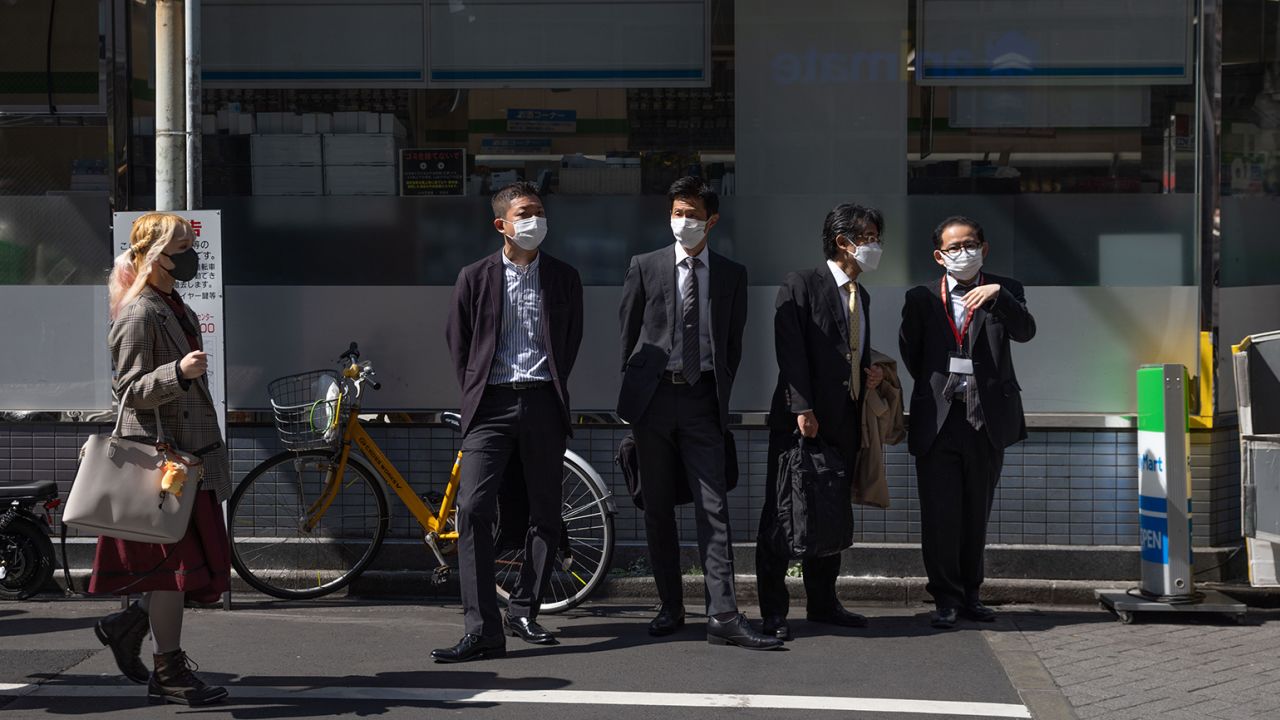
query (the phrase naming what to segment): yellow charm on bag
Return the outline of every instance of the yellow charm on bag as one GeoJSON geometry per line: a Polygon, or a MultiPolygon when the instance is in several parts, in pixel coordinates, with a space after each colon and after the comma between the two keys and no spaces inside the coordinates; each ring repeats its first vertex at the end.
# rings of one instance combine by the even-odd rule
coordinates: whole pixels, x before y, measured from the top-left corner
{"type": "Polygon", "coordinates": [[[161,490],[172,494],[176,497],[181,497],[184,485],[187,478],[187,470],[185,466],[170,460],[165,462],[163,467],[164,471],[161,484],[161,490]]]}

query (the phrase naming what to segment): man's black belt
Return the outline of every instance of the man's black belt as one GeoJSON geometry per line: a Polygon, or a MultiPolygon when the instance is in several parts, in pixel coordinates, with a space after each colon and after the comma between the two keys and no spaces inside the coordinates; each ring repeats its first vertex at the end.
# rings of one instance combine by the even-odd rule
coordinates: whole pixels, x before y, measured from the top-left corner
{"type": "Polygon", "coordinates": [[[539,380],[534,381],[519,381],[504,383],[500,383],[494,384],[494,387],[499,387],[519,391],[534,389],[549,385],[551,381],[539,380]]]}
{"type": "MultiPolygon", "coordinates": [[[[664,371],[661,378],[665,382],[676,385],[682,385],[689,384],[681,371],[664,371]]],[[[699,382],[714,381],[715,376],[713,371],[702,371],[699,382]]]]}

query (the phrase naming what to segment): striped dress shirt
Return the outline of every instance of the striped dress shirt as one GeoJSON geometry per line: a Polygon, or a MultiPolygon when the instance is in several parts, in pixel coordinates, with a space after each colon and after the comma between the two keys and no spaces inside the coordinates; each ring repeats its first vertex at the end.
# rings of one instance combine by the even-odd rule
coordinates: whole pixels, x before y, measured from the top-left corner
{"type": "Polygon", "coordinates": [[[502,258],[504,266],[505,301],[503,306],[501,330],[488,380],[489,385],[516,382],[551,381],[548,357],[543,343],[542,292],[538,270],[540,255],[524,268],[515,264],[503,253],[502,258]]]}

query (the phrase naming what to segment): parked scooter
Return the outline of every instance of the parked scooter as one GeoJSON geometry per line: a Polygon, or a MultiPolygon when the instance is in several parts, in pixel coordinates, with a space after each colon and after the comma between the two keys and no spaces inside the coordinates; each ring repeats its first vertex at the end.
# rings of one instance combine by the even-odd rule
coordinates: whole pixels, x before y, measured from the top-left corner
{"type": "Polygon", "coordinates": [[[0,553],[0,599],[23,600],[40,591],[49,582],[55,567],[54,548],[49,534],[52,523],[50,512],[61,504],[55,482],[46,480],[27,484],[0,486],[0,553]]]}

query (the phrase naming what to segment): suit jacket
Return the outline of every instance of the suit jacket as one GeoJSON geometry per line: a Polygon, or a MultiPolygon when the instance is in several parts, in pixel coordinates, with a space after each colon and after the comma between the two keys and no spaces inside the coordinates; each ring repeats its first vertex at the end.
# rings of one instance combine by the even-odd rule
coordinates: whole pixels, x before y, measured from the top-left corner
{"type": "MultiPolygon", "coordinates": [[[[446,338],[462,393],[461,432],[466,436],[487,383],[502,327],[503,308],[506,301],[504,265],[499,251],[461,269],[455,285],[446,326],[446,338]]],[[[538,269],[542,295],[541,312],[544,348],[547,353],[553,385],[560,401],[565,433],[572,436],[568,380],[580,347],[583,329],[582,286],[578,272],[571,266],[541,250],[538,269]]]]}
{"type": "MultiPolygon", "coordinates": [[[[618,414],[628,422],[637,422],[644,414],[668,364],[680,315],[674,244],[632,258],[624,282],[620,311],[623,378],[618,403],[618,414]]],[[[713,360],[721,428],[728,429],[728,405],[733,383],[742,355],[742,338],[747,314],[747,274],[744,266],[708,249],[709,298],[713,360]]]]}
{"type": "MultiPolygon", "coordinates": [[[[1023,286],[1017,280],[984,273],[985,283],[998,283],[1002,289],[995,299],[974,313],[967,341],[987,433],[997,448],[1004,448],[1026,437],[1025,417],[1010,349],[1010,341],[1027,342],[1035,336],[1036,322],[1027,308],[1023,286]]],[[[951,401],[942,392],[948,381],[950,354],[958,349],[948,318],[951,309],[944,307],[939,281],[907,291],[900,333],[900,350],[903,363],[915,382],[910,402],[909,449],[913,455],[922,455],[930,449],[949,412],[951,401]]]]}
{"type": "MultiPolygon", "coordinates": [[[[183,386],[176,364],[192,350],[175,314],[155,290],[149,287],[122,309],[108,331],[108,341],[115,367],[114,392],[123,406],[122,436],[157,438],[156,410],[159,414],[162,434],[171,443],[183,451],[192,452],[217,444],[216,448],[205,451],[201,489],[213,490],[221,502],[231,494],[231,480],[227,449],[224,443],[206,376],[201,376],[183,386]]],[[[184,306],[187,317],[195,327],[199,327],[198,319],[189,307],[184,306]]]]}
{"type": "MultiPolygon", "coordinates": [[[[818,422],[820,438],[838,449],[846,460],[853,459],[861,444],[856,434],[841,433],[841,429],[861,426],[861,400],[852,404],[848,401],[854,360],[849,352],[849,312],[845,295],[835,282],[826,263],[816,268],[787,274],[778,292],[775,313],[775,345],[779,374],[769,414],[771,429],[776,432],[789,432],[796,429],[795,415],[812,409],[818,422]]],[[[861,319],[866,339],[870,337],[870,295],[860,283],[858,287],[862,310],[861,319]]],[[[865,392],[865,373],[871,362],[870,342],[863,342],[858,359],[858,382],[865,392]]]]}

